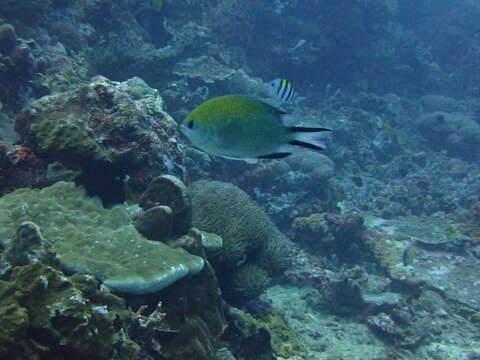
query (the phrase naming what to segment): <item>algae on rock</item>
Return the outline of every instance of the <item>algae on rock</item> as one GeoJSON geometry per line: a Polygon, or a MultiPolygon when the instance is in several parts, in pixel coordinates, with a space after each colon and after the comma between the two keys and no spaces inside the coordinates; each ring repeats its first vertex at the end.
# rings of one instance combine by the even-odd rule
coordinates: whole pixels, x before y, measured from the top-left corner
{"type": "Polygon", "coordinates": [[[64,269],[75,272],[83,272],[94,275],[107,285],[119,291],[138,294],[155,292],[167,286],[186,275],[198,273],[203,267],[205,261],[200,257],[192,255],[180,248],[174,249],[165,244],[147,240],[141,236],[134,226],[129,216],[127,206],[118,205],[110,209],[103,208],[99,199],[87,197],[84,189],[70,182],[59,182],[41,190],[21,189],[0,198],[0,223],[11,243],[19,225],[25,221],[31,221],[40,227],[45,238],[51,245],[51,250],[56,253],[64,269]]]}
{"type": "MultiPolygon", "coordinates": [[[[2,325],[0,329],[0,358],[5,359],[26,359],[71,358],[74,354],[77,358],[106,359],[113,349],[115,343],[120,341],[120,333],[114,328],[115,312],[110,310],[114,308],[120,309],[125,306],[120,300],[110,308],[105,305],[96,306],[82,291],[77,288],[72,280],[64,276],[62,272],[36,261],[28,265],[15,267],[9,281],[0,281],[0,316],[2,320],[2,325]]],[[[79,277],[87,278],[86,274],[79,277]]],[[[98,291],[94,286],[94,292],[98,291]]]]}

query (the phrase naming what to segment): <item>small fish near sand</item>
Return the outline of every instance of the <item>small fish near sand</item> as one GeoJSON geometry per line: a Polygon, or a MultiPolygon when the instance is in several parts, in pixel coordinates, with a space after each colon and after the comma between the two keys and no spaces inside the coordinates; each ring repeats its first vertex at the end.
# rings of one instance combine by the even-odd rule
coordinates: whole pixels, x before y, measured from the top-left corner
{"type": "Polygon", "coordinates": [[[227,95],[210,99],[195,108],[180,124],[180,131],[189,139],[193,146],[210,154],[235,159],[273,159],[287,157],[300,147],[316,150],[325,150],[324,145],[319,142],[318,133],[332,131],[328,128],[314,127],[286,126],[285,123],[298,123],[298,115],[290,114],[278,108],[252,97],[241,95],[227,95]]]}

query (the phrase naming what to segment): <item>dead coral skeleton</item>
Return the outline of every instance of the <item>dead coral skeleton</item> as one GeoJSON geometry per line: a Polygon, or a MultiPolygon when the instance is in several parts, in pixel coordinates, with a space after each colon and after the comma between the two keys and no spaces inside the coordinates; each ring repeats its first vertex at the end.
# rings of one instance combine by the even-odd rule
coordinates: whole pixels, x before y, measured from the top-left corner
{"type": "Polygon", "coordinates": [[[161,302],[159,302],[156,308],[153,312],[148,315],[144,315],[145,310],[149,307],[146,305],[141,305],[135,312],[130,308],[132,320],[140,327],[145,328],[158,328],[162,322],[165,317],[165,313],[161,312],[161,302]]]}

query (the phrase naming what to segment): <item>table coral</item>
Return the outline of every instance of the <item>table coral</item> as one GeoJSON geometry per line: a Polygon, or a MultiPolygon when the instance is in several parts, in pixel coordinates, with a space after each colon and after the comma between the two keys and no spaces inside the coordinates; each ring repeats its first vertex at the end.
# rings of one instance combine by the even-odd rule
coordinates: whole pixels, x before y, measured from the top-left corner
{"type": "MultiPolygon", "coordinates": [[[[62,265],[66,270],[83,272],[92,274],[109,286],[122,292],[142,294],[156,292],[190,273],[197,273],[203,268],[204,260],[181,249],[174,249],[162,243],[149,241],[142,237],[134,227],[125,206],[117,206],[110,209],[103,208],[98,198],[88,198],[84,189],[67,182],[60,182],[41,190],[21,189],[7,195],[0,199],[0,223],[9,239],[13,239],[17,226],[26,221],[34,221],[41,229],[45,238],[51,245],[51,250],[56,253],[62,265]]],[[[12,240],[7,240],[7,248],[11,246],[12,240]]]]}

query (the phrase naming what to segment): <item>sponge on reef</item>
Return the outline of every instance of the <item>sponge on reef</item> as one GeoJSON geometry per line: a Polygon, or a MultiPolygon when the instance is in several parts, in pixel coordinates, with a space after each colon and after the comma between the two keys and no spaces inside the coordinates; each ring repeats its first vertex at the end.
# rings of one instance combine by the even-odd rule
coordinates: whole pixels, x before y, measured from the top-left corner
{"type": "Polygon", "coordinates": [[[129,293],[142,294],[155,292],[162,289],[177,280],[189,274],[198,273],[204,267],[204,260],[200,257],[192,255],[180,248],[173,248],[163,243],[146,240],[135,228],[131,220],[126,206],[118,205],[110,209],[104,209],[99,198],[88,198],[84,189],[70,182],[59,182],[41,190],[21,189],[0,198],[0,227],[2,231],[0,239],[4,241],[7,248],[14,241],[17,228],[25,221],[30,221],[39,226],[45,239],[57,255],[63,268],[68,271],[92,274],[109,286],[116,290],[129,293]]]}

